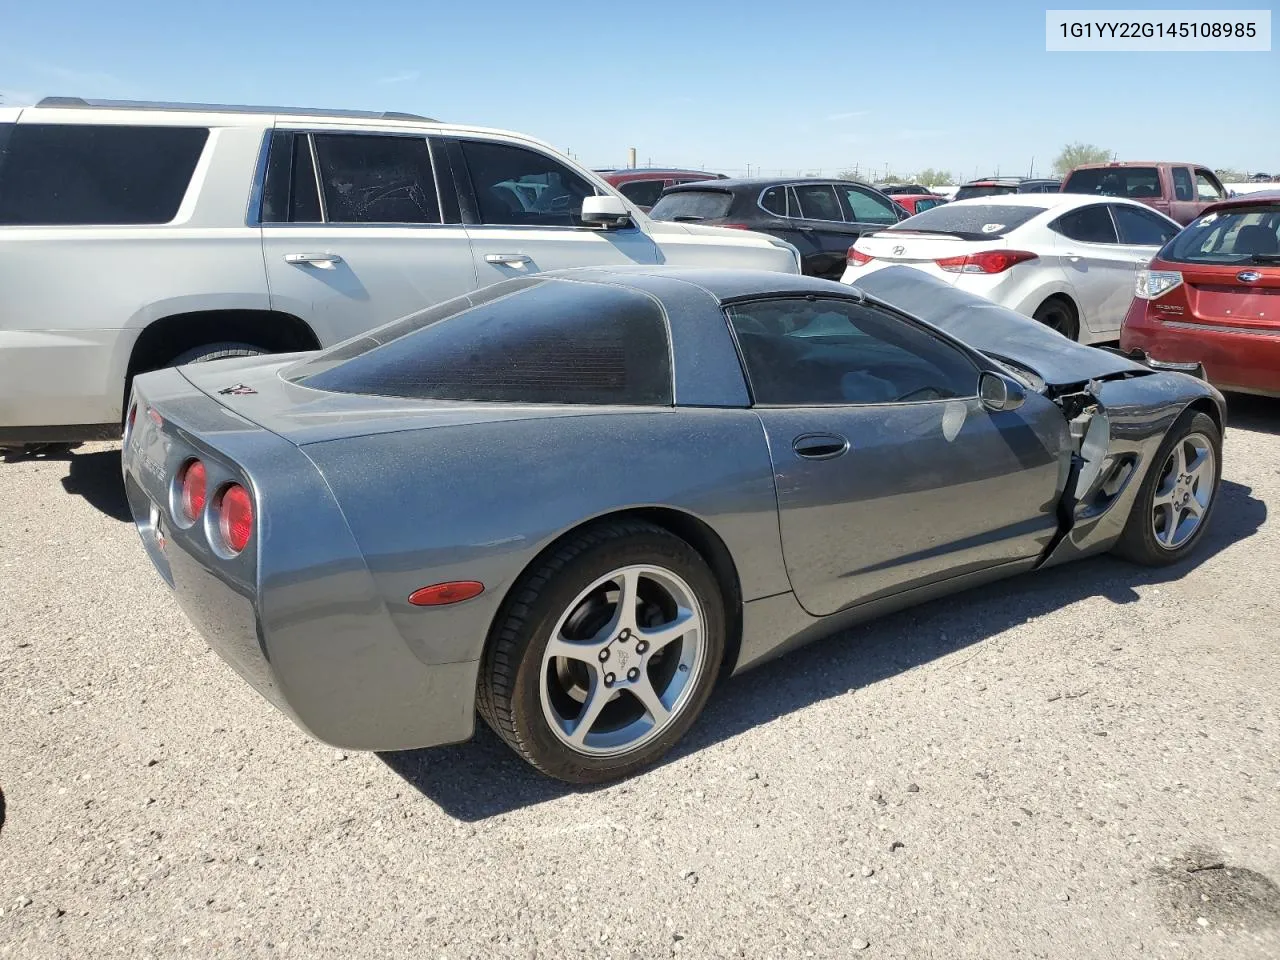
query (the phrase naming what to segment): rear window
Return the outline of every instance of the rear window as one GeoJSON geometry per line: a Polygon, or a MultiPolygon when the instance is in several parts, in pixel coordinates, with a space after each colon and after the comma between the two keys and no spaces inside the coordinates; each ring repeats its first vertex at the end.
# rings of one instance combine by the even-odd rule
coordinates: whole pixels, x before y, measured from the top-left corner
{"type": "Polygon", "coordinates": [[[650,212],[651,218],[659,220],[679,220],[694,221],[719,219],[727,216],[732,203],[732,194],[726,191],[710,190],[681,190],[663,195],[650,212]]]}
{"type": "Polygon", "coordinates": [[[569,404],[671,405],[673,398],[670,350],[665,316],[656,301],[636,291],[610,285],[531,278],[507,281],[407,317],[328,350],[288,369],[287,378],[315,389],[335,392],[421,399],[569,404]]]}
{"type": "Polygon", "coordinates": [[[207,128],[53,124],[19,124],[11,126],[0,156],[0,225],[129,225],[169,223],[176,216],[208,136],[207,128]]]}
{"type": "Polygon", "coordinates": [[[1029,204],[1008,205],[994,204],[963,205],[948,202],[923,211],[889,228],[890,231],[919,231],[957,235],[969,239],[993,239],[1003,236],[1044,212],[1047,208],[1029,204]]]}
{"type": "Polygon", "coordinates": [[[1162,196],[1158,167],[1108,167],[1077,170],[1069,175],[1062,188],[1061,192],[1142,199],[1158,198],[1162,196]]]}
{"type": "Polygon", "coordinates": [[[964,185],[958,189],[955,199],[960,200],[978,197],[1012,194],[1017,192],[1017,185],[985,184],[978,185],[964,185]]]}
{"type": "Polygon", "coordinates": [[[1280,263],[1280,203],[1236,208],[1223,212],[1209,214],[1189,224],[1159,254],[1161,259],[1177,262],[1230,265],[1246,263],[1280,263]]]}
{"type": "Polygon", "coordinates": [[[634,181],[621,184],[617,189],[628,199],[639,206],[651,206],[656,203],[665,187],[665,180],[634,181]]]}

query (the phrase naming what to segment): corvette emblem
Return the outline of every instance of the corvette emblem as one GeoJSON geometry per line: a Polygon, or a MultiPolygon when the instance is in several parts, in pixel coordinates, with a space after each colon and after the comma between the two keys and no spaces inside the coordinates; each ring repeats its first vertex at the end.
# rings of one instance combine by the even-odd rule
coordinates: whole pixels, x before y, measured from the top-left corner
{"type": "Polygon", "coordinates": [[[239,396],[257,394],[258,390],[243,384],[238,384],[221,389],[217,392],[221,395],[232,395],[239,396]]]}

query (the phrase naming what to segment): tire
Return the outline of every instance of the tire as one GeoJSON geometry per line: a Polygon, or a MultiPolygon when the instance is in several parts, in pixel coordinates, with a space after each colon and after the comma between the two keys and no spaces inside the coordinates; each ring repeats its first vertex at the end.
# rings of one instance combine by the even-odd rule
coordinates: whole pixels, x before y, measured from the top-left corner
{"type": "Polygon", "coordinates": [[[575,784],[593,784],[626,777],[656,762],[689,730],[710,696],[725,649],[725,617],[719,584],[705,561],[689,544],[660,527],[633,519],[600,523],[566,539],[520,578],[495,619],[481,664],[476,706],[483,719],[516,753],[545,774],[575,784]],[[637,616],[627,619],[618,602],[628,582],[637,616]],[[658,629],[665,626],[669,640],[658,637],[658,629]]]}
{"type": "Polygon", "coordinates": [[[1169,430],[1142,482],[1124,530],[1113,551],[1132,562],[1148,566],[1166,566],[1182,560],[1193,551],[1207,528],[1216,504],[1221,472],[1222,433],[1212,418],[1201,412],[1187,411],[1169,430]],[[1198,461],[1188,454],[1207,455],[1209,459],[1198,461]],[[1178,482],[1182,477],[1192,477],[1190,483],[1178,482]],[[1206,487],[1204,482],[1211,477],[1213,485],[1206,487]]]}
{"type": "Polygon", "coordinates": [[[1075,310],[1071,304],[1065,300],[1057,297],[1051,297],[1039,306],[1033,314],[1033,318],[1060,333],[1072,341],[1079,341],[1079,321],[1075,310]]]}
{"type": "Polygon", "coordinates": [[[196,347],[181,353],[166,365],[171,367],[200,362],[205,362],[235,357],[246,357],[264,355],[267,351],[259,347],[244,343],[232,342],[220,342],[196,347]]]}

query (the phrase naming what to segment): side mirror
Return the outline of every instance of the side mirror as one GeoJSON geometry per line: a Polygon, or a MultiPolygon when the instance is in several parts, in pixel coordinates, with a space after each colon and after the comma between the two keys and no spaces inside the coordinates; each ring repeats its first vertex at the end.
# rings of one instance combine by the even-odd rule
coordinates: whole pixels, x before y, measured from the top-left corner
{"type": "Polygon", "coordinates": [[[584,223],[610,228],[623,227],[631,224],[631,212],[621,199],[612,195],[595,195],[584,198],[580,216],[584,223]]]}
{"type": "Polygon", "coordinates": [[[978,388],[979,399],[986,409],[993,412],[1015,410],[1022,406],[1026,398],[1025,388],[1014,379],[994,372],[982,372],[980,376],[978,388]]]}

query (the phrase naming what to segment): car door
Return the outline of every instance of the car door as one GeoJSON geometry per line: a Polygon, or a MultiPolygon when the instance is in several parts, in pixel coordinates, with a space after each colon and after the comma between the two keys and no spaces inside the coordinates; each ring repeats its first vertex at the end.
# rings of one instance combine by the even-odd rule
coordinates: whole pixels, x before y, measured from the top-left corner
{"type": "Polygon", "coordinates": [[[826,615],[848,606],[965,573],[1037,557],[1055,534],[1060,477],[1070,455],[1065,419],[1049,401],[1031,392],[1022,409],[989,413],[975,396],[980,369],[973,356],[932,330],[886,308],[843,298],[750,299],[732,304],[727,311],[773,460],[784,560],[798,600],[813,615],[826,615]]]}
{"type": "Polygon", "coordinates": [[[636,222],[624,228],[606,230],[585,225],[580,216],[583,198],[597,194],[596,186],[554,156],[528,146],[493,138],[449,138],[447,149],[467,234],[470,239],[480,286],[541,271],[600,265],[660,263],[659,247],[636,222]]]}
{"type": "Polygon", "coordinates": [[[1116,227],[1107,203],[1101,202],[1075,208],[1049,224],[1056,235],[1055,244],[1079,309],[1083,343],[1116,338],[1133,293],[1134,269],[1131,252],[1120,248],[1116,227]]]}
{"type": "Polygon", "coordinates": [[[1201,212],[1208,205],[1227,198],[1228,193],[1214,173],[1204,168],[1195,168],[1194,172],[1196,188],[1196,204],[1194,213],[1187,219],[1186,224],[1201,212]]]}
{"type": "Polygon", "coordinates": [[[1185,225],[1195,218],[1200,206],[1196,201],[1194,180],[1190,166],[1174,166],[1169,169],[1172,189],[1171,201],[1167,210],[1168,215],[1181,224],[1185,225]]]}
{"type": "Polygon", "coordinates": [[[799,217],[792,213],[795,229],[805,238],[805,247],[801,249],[805,273],[836,280],[843,274],[848,250],[862,233],[857,225],[846,221],[844,212],[834,184],[827,182],[793,183],[789,189],[793,199],[792,210],[798,209],[799,217]]]}
{"type": "Polygon", "coordinates": [[[469,240],[459,220],[449,181],[443,202],[436,175],[439,165],[426,136],[394,132],[281,128],[271,134],[259,216],[271,307],[307,320],[324,344],[334,343],[427,306],[474,290],[478,283],[469,240]]]}

